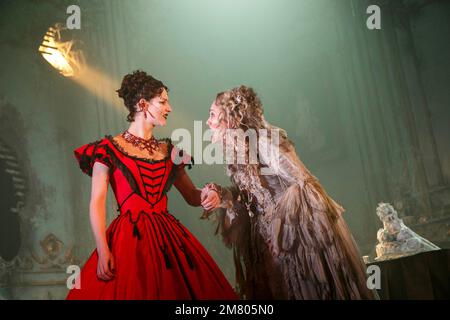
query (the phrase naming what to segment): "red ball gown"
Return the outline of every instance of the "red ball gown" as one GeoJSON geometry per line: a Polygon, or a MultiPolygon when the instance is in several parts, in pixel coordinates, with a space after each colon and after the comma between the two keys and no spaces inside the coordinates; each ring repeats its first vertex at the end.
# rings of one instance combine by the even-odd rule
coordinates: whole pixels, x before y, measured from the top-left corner
{"type": "Polygon", "coordinates": [[[179,162],[179,150],[173,147],[170,139],[160,139],[167,142],[168,154],[165,159],[155,161],[128,154],[109,134],[102,139],[82,146],[73,151],[82,171],[91,177],[94,162],[100,162],[109,167],[110,183],[118,205],[119,214],[112,222],[106,231],[107,241],[115,261],[115,277],[109,281],[104,281],[97,278],[97,250],[93,251],[80,273],[80,289],[71,289],[66,299],[162,299],[166,300],[191,299],[234,299],[238,298],[222,272],[202,245],[167,209],[167,194],[177,176],[177,171],[194,162],[190,159],[179,162]]]}

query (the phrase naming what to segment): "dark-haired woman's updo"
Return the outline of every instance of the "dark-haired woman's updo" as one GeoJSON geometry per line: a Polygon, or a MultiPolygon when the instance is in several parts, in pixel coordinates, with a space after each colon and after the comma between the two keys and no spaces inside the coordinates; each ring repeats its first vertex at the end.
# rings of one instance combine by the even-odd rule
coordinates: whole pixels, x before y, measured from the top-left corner
{"type": "Polygon", "coordinates": [[[129,111],[129,113],[127,117],[127,121],[130,122],[134,121],[134,117],[136,112],[135,106],[142,97],[148,101],[156,96],[160,95],[164,89],[168,92],[168,88],[161,81],[156,79],[149,75],[145,71],[137,70],[132,73],[125,75],[122,81],[121,88],[116,91],[119,97],[123,99],[126,107],[129,111]]]}

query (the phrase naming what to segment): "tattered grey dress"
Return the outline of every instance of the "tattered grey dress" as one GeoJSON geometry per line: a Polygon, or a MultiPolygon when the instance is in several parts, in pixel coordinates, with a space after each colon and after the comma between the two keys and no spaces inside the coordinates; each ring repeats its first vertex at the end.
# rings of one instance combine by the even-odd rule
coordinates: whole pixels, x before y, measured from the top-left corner
{"type": "Polygon", "coordinates": [[[374,299],[375,293],[367,288],[365,266],[359,254],[358,249],[342,216],[344,209],[327,195],[315,177],[310,173],[297,156],[294,147],[290,144],[286,151],[272,152],[274,146],[267,142],[267,147],[260,161],[272,170],[272,174],[253,177],[236,165],[228,165],[227,173],[231,178],[233,185],[224,189],[222,208],[218,215],[218,231],[223,237],[224,242],[233,249],[238,289],[242,297],[248,299],[374,299]]]}

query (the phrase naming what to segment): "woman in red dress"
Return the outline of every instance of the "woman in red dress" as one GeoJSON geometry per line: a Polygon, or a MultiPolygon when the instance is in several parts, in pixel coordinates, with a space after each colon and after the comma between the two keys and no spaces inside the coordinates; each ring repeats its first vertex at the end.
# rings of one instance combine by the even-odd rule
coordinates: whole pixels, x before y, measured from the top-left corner
{"type": "Polygon", "coordinates": [[[216,191],[202,191],[195,187],[184,169],[187,164],[189,168],[193,163],[192,158],[174,147],[169,139],[155,139],[152,131],[155,126],[166,124],[167,116],[171,110],[165,85],[141,70],[125,76],[118,92],[130,112],[127,119],[131,124],[128,130],[115,137],[107,135],[102,139],[79,147],[74,152],[82,171],[92,177],[92,187],[90,205],[90,219],[96,243],[96,247],[81,271],[79,280],[80,288],[71,289],[66,299],[237,299],[237,296],[219,268],[202,245],[167,209],[167,194],[173,183],[190,205],[211,208],[221,201],[216,191]],[[112,187],[118,206],[118,214],[106,231],[105,204],[108,184],[112,187]]]}

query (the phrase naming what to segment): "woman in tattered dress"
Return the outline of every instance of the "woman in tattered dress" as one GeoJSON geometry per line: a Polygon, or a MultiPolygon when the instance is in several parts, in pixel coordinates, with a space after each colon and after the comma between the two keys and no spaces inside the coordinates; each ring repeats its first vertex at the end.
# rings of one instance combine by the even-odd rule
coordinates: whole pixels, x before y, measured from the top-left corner
{"type": "Polygon", "coordinates": [[[218,94],[210,109],[210,116],[207,123],[212,131],[212,140],[223,144],[225,151],[243,155],[249,153],[250,139],[240,144],[230,135],[234,133],[230,129],[253,130],[258,133],[259,160],[253,164],[248,160],[244,163],[227,163],[227,173],[233,183],[231,187],[221,188],[222,200],[219,206],[207,206],[207,217],[217,207],[218,229],[227,245],[233,248],[238,288],[241,297],[249,299],[374,299],[377,294],[367,288],[365,266],[359,254],[358,249],[342,216],[344,209],[329,197],[318,181],[299,160],[293,145],[288,139],[284,131],[271,125],[264,119],[262,105],[256,93],[249,87],[241,86],[218,94]],[[266,129],[267,135],[260,134],[262,129],[266,129]],[[277,144],[274,132],[279,138],[277,144]],[[267,174],[261,173],[270,168],[267,174]]]}

